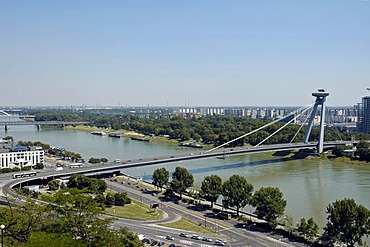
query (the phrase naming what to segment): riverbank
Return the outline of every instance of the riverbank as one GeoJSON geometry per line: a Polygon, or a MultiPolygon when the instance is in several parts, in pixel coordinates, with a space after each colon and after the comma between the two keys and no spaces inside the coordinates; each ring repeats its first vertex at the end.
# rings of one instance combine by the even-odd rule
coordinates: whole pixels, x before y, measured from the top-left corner
{"type": "MultiPolygon", "coordinates": [[[[92,127],[90,126],[79,125],[77,126],[66,126],[65,129],[68,130],[82,131],[87,132],[98,131],[102,131],[108,134],[112,134],[112,133],[116,134],[120,134],[121,136],[130,138],[133,137],[135,138],[146,137],[146,136],[140,133],[134,131],[130,131],[121,129],[120,130],[116,130],[105,128],[92,127]]],[[[176,140],[172,140],[167,138],[167,137],[156,136],[154,137],[149,137],[151,142],[165,143],[169,143],[176,144],[179,142],[176,140]]]]}
{"type": "MultiPolygon", "coordinates": [[[[66,126],[65,129],[68,130],[84,131],[85,132],[100,131],[104,132],[107,134],[112,134],[112,133],[116,134],[120,134],[121,136],[130,138],[132,137],[136,138],[140,138],[147,137],[151,142],[164,143],[172,144],[177,145],[179,141],[175,139],[169,139],[168,137],[158,136],[150,137],[152,136],[146,136],[143,134],[134,131],[130,131],[121,129],[119,130],[115,130],[107,128],[102,128],[87,126],[81,125],[77,125],[79,126],[66,126]]],[[[214,146],[201,144],[205,147],[207,148],[211,148],[214,146]]]]}
{"type": "Polygon", "coordinates": [[[306,157],[306,159],[311,160],[325,160],[337,163],[341,163],[345,164],[361,166],[370,166],[370,163],[366,161],[359,160],[350,158],[351,157],[337,157],[333,155],[329,154],[322,154],[319,156],[310,156],[306,157]]]}

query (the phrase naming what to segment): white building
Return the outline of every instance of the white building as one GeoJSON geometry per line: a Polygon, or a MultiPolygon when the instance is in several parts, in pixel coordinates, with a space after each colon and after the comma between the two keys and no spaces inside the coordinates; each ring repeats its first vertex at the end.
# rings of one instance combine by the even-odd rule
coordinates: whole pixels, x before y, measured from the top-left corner
{"type": "Polygon", "coordinates": [[[44,150],[40,147],[27,147],[23,146],[15,145],[5,142],[0,142],[0,168],[12,168],[16,167],[20,168],[27,167],[33,167],[39,163],[44,163],[44,150]]]}

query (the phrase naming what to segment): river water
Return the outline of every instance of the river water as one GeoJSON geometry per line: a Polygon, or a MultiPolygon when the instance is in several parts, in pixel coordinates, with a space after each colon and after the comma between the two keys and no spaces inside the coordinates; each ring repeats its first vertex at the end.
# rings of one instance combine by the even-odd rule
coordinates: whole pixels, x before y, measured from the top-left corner
{"type": "MultiPolygon", "coordinates": [[[[180,166],[186,167],[195,177],[195,188],[199,188],[204,176],[212,174],[217,174],[224,180],[228,179],[231,175],[238,174],[243,176],[254,185],[255,191],[261,187],[272,186],[280,188],[287,202],[286,213],[291,213],[297,223],[301,217],[312,218],[322,227],[326,224],[326,206],[330,203],[342,198],[353,198],[358,203],[370,209],[370,166],[360,166],[321,160],[287,160],[282,157],[277,157],[265,154],[227,157],[223,159],[214,158],[173,163],[164,165],[170,172],[174,171],[175,167],[180,166]]],[[[3,129],[0,133],[0,137],[11,136],[17,141],[39,141],[55,146],[61,146],[71,151],[80,153],[87,160],[91,157],[105,157],[110,160],[119,159],[124,160],[148,157],[158,157],[184,153],[199,152],[199,150],[175,145],[135,141],[128,138],[113,138],[106,136],[96,136],[87,132],[57,129],[43,129],[39,131],[33,126],[12,126],[6,133],[3,129]]],[[[154,169],[164,166],[161,165],[147,167],[126,169],[126,173],[135,176],[139,176],[150,179],[154,169]]]]}

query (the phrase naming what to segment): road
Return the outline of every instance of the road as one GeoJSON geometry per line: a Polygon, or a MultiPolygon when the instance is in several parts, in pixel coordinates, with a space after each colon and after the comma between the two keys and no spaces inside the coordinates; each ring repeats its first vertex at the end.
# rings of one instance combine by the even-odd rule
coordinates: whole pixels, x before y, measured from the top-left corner
{"type": "MultiPolygon", "coordinates": [[[[118,179],[117,182],[108,180],[107,183],[109,188],[115,191],[120,192],[124,191],[133,199],[149,204],[158,203],[160,207],[167,215],[164,219],[147,223],[132,221],[127,225],[127,219],[119,219],[116,223],[120,226],[126,225],[132,231],[143,234],[150,238],[157,239],[163,238],[167,235],[171,235],[175,237],[175,242],[188,245],[205,247],[208,246],[214,246],[213,243],[208,243],[203,241],[178,237],[180,233],[185,231],[175,229],[165,228],[159,225],[167,222],[171,222],[183,217],[195,222],[204,224],[205,220],[208,228],[218,230],[218,234],[204,234],[201,235],[213,239],[221,238],[229,240],[227,246],[248,246],[261,247],[282,246],[286,247],[291,246],[306,246],[299,243],[290,243],[287,239],[279,241],[279,237],[269,234],[262,233],[257,231],[250,231],[245,228],[240,228],[240,224],[234,220],[225,221],[209,216],[213,215],[212,211],[204,211],[200,212],[190,209],[189,205],[185,204],[180,201],[175,202],[164,198],[157,195],[153,196],[151,191],[142,191],[133,184],[129,185],[126,183],[122,184],[118,179]]],[[[191,235],[200,233],[192,232],[185,232],[191,235]]]]}

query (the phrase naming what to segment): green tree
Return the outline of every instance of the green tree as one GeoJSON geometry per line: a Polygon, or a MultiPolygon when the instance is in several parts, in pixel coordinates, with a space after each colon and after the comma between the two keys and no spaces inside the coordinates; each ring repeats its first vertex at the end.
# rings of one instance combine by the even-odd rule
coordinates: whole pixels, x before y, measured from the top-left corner
{"type": "Polygon", "coordinates": [[[211,202],[211,208],[213,208],[214,201],[215,203],[220,195],[221,195],[222,191],[222,178],[217,175],[209,175],[211,176],[206,176],[202,182],[201,187],[201,195],[207,200],[211,202]]]}
{"type": "Polygon", "coordinates": [[[343,157],[345,154],[344,150],[347,148],[344,146],[340,146],[338,145],[334,147],[332,151],[332,154],[338,157],[343,157]]]}
{"type": "Polygon", "coordinates": [[[152,180],[153,178],[153,183],[158,189],[158,187],[162,189],[162,188],[168,184],[169,178],[169,171],[162,167],[163,168],[159,168],[155,170],[154,169],[152,180]]]}
{"type": "Polygon", "coordinates": [[[194,178],[192,174],[188,172],[188,171],[186,168],[182,167],[176,167],[174,173],[173,171],[171,185],[172,190],[180,194],[180,198],[182,198],[182,194],[186,191],[186,189],[192,186],[193,186],[194,180],[194,178]]]}
{"type": "Polygon", "coordinates": [[[67,186],[70,188],[76,188],[80,189],[80,190],[84,188],[88,188],[90,185],[90,178],[86,177],[85,175],[77,174],[73,174],[70,178],[68,182],[67,181],[67,186]]]}
{"type": "Polygon", "coordinates": [[[98,187],[98,192],[104,193],[107,188],[107,184],[105,180],[101,179],[98,179],[98,185],[97,189],[98,187]]]}
{"type": "Polygon", "coordinates": [[[53,180],[52,180],[49,182],[48,183],[49,189],[52,190],[58,190],[60,187],[60,181],[55,179],[53,180]]]}
{"type": "Polygon", "coordinates": [[[301,218],[299,224],[297,224],[297,231],[304,235],[305,237],[308,233],[308,226],[307,222],[305,218],[301,218]]]}
{"type": "Polygon", "coordinates": [[[115,198],[113,194],[114,193],[109,193],[106,195],[105,204],[107,207],[111,207],[111,206],[115,205],[115,198]]]}
{"type": "Polygon", "coordinates": [[[315,221],[314,222],[313,218],[309,218],[307,222],[308,227],[309,231],[308,230],[307,236],[311,239],[312,239],[318,235],[319,231],[319,227],[315,221]]]}
{"type": "Polygon", "coordinates": [[[125,206],[123,205],[127,204],[131,203],[131,199],[128,197],[126,192],[122,192],[118,193],[115,193],[114,196],[114,201],[116,206],[125,206]]]}
{"type": "Polygon", "coordinates": [[[263,187],[256,191],[252,200],[252,206],[256,208],[256,213],[258,217],[266,220],[270,225],[274,229],[277,225],[276,219],[284,214],[284,212],[287,202],[283,198],[283,194],[278,188],[274,187],[263,187]]]}
{"type": "Polygon", "coordinates": [[[360,159],[363,160],[369,161],[370,159],[370,149],[369,151],[370,144],[366,141],[360,141],[356,147],[356,150],[355,155],[359,156],[360,159]]]}
{"type": "Polygon", "coordinates": [[[7,242],[13,243],[15,246],[19,243],[26,243],[32,231],[35,231],[39,229],[45,219],[45,213],[46,211],[45,206],[36,204],[36,202],[28,198],[25,204],[19,205],[15,204],[13,201],[9,201],[7,207],[0,207],[0,222],[6,226],[6,234],[7,242]]]}
{"type": "Polygon", "coordinates": [[[306,221],[306,219],[304,218],[302,218],[297,226],[297,228],[298,232],[302,233],[305,237],[310,237],[308,238],[313,239],[318,234],[319,228],[315,221],[311,218],[306,221]]]}
{"type": "Polygon", "coordinates": [[[100,163],[101,161],[101,159],[100,158],[96,158],[92,157],[87,161],[92,164],[100,163]]]}
{"type": "Polygon", "coordinates": [[[34,168],[37,169],[44,169],[44,164],[42,163],[37,163],[34,168]]]}
{"type": "Polygon", "coordinates": [[[105,195],[104,197],[103,193],[98,193],[100,194],[96,195],[95,200],[97,203],[101,204],[105,204],[105,195]]]}
{"type": "Polygon", "coordinates": [[[22,244],[22,247],[40,247],[44,246],[63,247],[67,246],[84,247],[88,245],[84,243],[80,243],[72,238],[71,234],[65,233],[61,234],[59,233],[51,233],[39,231],[36,231],[31,233],[29,238],[27,242],[24,244],[22,244]]]}
{"type": "Polygon", "coordinates": [[[107,189],[107,185],[105,181],[101,179],[91,178],[84,176],[86,175],[77,174],[73,174],[70,178],[67,184],[68,188],[77,188],[81,190],[85,189],[96,193],[102,193],[107,189]]]}
{"type": "Polygon", "coordinates": [[[2,138],[4,140],[9,140],[14,141],[14,138],[11,136],[7,136],[2,138]]]}
{"type": "Polygon", "coordinates": [[[102,158],[101,157],[100,162],[108,162],[108,159],[106,158],[102,158]]]}
{"type": "Polygon", "coordinates": [[[224,182],[222,186],[223,204],[225,208],[234,207],[236,207],[238,216],[239,214],[239,209],[246,206],[248,204],[250,204],[252,196],[253,189],[254,189],[252,184],[247,182],[247,180],[243,177],[239,175],[234,175],[224,182]]]}
{"type": "Polygon", "coordinates": [[[325,236],[329,238],[332,243],[338,242],[342,242],[348,246],[355,246],[355,243],[362,244],[362,237],[370,234],[370,211],[362,205],[357,205],[353,199],[346,199],[336,201],[328,205],[327,208],[328,217],[327,218],[328,222],[324,228],[325,236]]]}

